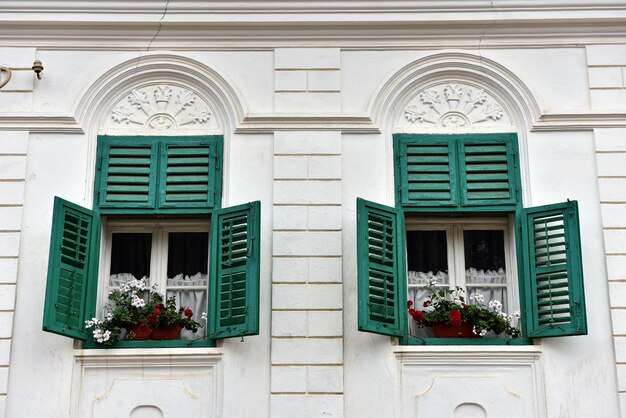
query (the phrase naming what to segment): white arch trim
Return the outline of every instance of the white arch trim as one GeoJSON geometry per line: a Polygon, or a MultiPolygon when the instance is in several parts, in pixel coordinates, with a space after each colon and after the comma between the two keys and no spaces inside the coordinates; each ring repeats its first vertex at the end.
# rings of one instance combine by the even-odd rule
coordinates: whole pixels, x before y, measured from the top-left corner
{"type": "Polygon", "coordinates": [[[541,113],[539,105],[530,91],[520,79],[508,69],[492,60],[471,54],[459,52],[451,52],[432,55],[415,61],[396,72],[379,88],[370,104],[370,113],[372,121],[379,126],[382,132],[393,130],[393,125],[410,101],[420,91],[436,84],[451,81],[463,81],[482,86],[494,96],[505,107],[505,111],[512,117],[512,121],[518,130],[531,128],[534,121],[538,120],[541,113]]]}

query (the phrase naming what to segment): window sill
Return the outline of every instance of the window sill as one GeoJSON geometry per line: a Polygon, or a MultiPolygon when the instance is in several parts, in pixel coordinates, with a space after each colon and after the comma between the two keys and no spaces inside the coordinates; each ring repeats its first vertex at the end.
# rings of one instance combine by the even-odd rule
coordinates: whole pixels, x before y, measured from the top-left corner
{"type": "Polygon", "coordinates": [[[542,352],[541,345],[458,345],[432,345],[428,346],[424,345],[415,346],[399,345],[393,347],[394,354],[398,357],[405,357],[410,358],[414,356],[418,357],[432,355],[437,356],[441,355],[446,356],[490,356],[502,354],[504,356],[517,356],[538,358],[542,352]]]}
{"type": "Polygon", "coordinates": [[[221,347],[197,347],[193,348],[173,347],[153,347],[137,347],[133,350],[129,350],[125,348],[106,348],[84,349],[78,349],[74,351],[74,357],[77,359],[92,360],[112,358],[120,359],[125,358],[148,357],[183,357],[190,358],[203,357],[201,358],[210,357],[218,360],[223,356],[223,351],[221,347]]]}
{"type": "Polygon", "coordinates": [[[200,340],[162,340],[122,341],[115,342],[111,347],[106,348],[102,345],[92,341],[86,341],[83,346],[84,349],[89,350],[103,350],[108,351],[116,349],[153,349],[174,348],[187,349],[204,347],[209,348],[215,346],[214,341],[207,339],[200,340]]]}
{"type": "Polygon", "coordinates": [[[422,346],[426,345],[433,346],[526,346],[533,345],[532,339],[524,338],[511,339],[497,338],[426,338],[422,339],[418,338],[401,339],[401,346],[422,346]]]}

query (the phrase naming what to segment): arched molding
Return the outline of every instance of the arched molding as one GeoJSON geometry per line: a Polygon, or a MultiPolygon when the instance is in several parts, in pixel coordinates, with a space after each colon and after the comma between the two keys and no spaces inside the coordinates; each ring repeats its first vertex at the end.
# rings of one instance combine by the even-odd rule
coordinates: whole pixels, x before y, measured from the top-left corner
{"type": "Polygon", "coordinates": [[[481,86],[505,107],[505,111],[512,116],[514,125],[519,129],[523,126],[529,129],[534,121],[538,119],[541,113],[539,105],[530,91],[520,79],[508,69],[492,60],[471,54],[458,52],[451,52],[432,55],[413,62],[407,65],[392,75],[376,92],[370,106],[371,119],[384,131],[393,129],[393,125],[410,101],[423,90],[433,85],[457,81],[481,86]]]}
{"type": "MultiPolygon", "coordinates": [[[[508,69],[494,61],[476,55],[460,52],[436,54],[414,61],[393,74],[378,90],[371,101],[370,108],[371,119],[385,136],[388,155],[392,155],[392,147],[391,134],[399,132],[426,132],[449,133],[489,132],[517,132],[519,141],[523,194],[524,204],[530,204],[526,132],[530,130],[541,114],[540,106],[530,91],[520,79],[508,69]],[[417,103],[425,104],[420,97],[425,91],[434,90],[445,96],[444,89],[451,85],[459,85],[476,90],[483,90],[487,98],[501,108],[503,116],[491,127],[487,124],[478,124],[474,126],[470,123],[462,124],[468,121],[467,114],[450,112],[449,116],[455,116],[456,126],[452,128],[444,126],[441,118],[430,124],[398,123],[406,119],[404,114],[406,110],[417,110],[413,106],[417,103]]],[[[388,177],[392,187],[387,189],[393,191],[393,158],[389,158],[388,177]]],[[[393,192],[389,192],[388,201],[393,201],[393,192]]],[[[446,106],[445,111],[455,110],[446,106]]],[[[418,119],[422,109],[416,113],[418,119]]]]}
{"type": "Polygon", "coordinates": [[[185,57],[166,54],[157,54],[129,60],[110,69],[87,89],[76,108],[75,117],[79,124],[84,127],[85,132],[92,133],[104,125],[104,119],[108,117],[114,106],[134,89],[155,85],[173,85],[193,91],[202,100],[210,104],[215,111],[215,117],[224,134],[233,132],[235,127],[241,123],[246,112],[245,104],[240,100],[241,96],[227,80],[213,69],[196,61],[185,57]]]}
{"type": "MultiPolygon", "coordinates": [[[[96,141],[98,134],[123,135],[186,135],[223,134],[227,140],[243,119],[247,111],[239,93],[224,77],[213,69],[199,62],[186,57],[167,54],[154,54],[128,60],[110,69],[91,85],[82,96],[75,110],[75,118],[86,134],[88,142],[87,178],[85,196],[85,204],[90,205],[93,192],[96,150],[96,141]],[[185,123],[176,123],[176,108],[159,115],[157,99],[151,98],[152,111],[145,112],[144,128],[137,130],[132,127],[115,129],[110,125],[115,111],[123,103],[129,103],[129,97],[135,93],[143,93],[155,96],[161,94],[157,90],[166,86],[172,90],[172,103],[179,99],[175,96],[188,92],[194,96],[193,108],[196,116],[206,107],[210,114],[208,119],[201,124],[186,123],[195,116],[188,114],[181,120],[185,123]],[[151,121],[175,124],[176,130],[150,129],[146,124],[151,121]],[[162,115],[163,120],[156,120],[162,115]]],[[[228,139],[224,145],[224,160],[228,159],[229,152],[228,139]]],[[[223,195],[228,197],[227,186],[228,182],[224,181],[223,195]]],[[[224,170],[224,178],[228,179],[228,174],[227,165],[224,170]]],[[[133,109],[143,112],[140,106],[133,109]]]]}

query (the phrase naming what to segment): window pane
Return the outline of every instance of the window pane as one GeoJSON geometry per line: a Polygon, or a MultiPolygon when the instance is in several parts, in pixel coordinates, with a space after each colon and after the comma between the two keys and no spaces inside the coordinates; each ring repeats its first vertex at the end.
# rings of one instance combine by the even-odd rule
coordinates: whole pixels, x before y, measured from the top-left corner
{"type": "MultiPolygon", "coordinates": [[[[208,270],[208,233],[204,232],[197,233],[193,232],[168,233],[167,289],[166,294],[167,298],[175,296],[178,308],[190,308],[193,312],[193,319],[205,325],[201,318],[202,312],[207,312],[208,300],[207,288],[208,282],[207,274],[208,270]]],[[[199,338],[205,334],[205,328],[201,328],[196,335],[184,329],[181,333],[181,339],[194,339],[199,338]]]]}
{"type": "Polygon", "coordinates": [[[118,286],[133,278],[140,279],[146,277],[150,277],[150,263],[152,243],[152,233],[113,233],[112,238],[110,276],[110,286],[118,286]]]}
{"type": "MultiPolygon", "coordinates": [[[[408,298],[413,302],[416,309],[420,309],[427,298],[428,292],[425,287],[429,282],[429,278],[436,278],[438,283],[443,289],[447,289],[449,281],[448,272],[447,239],[446,231],[438,230],[433,231],[407,231],[408,298]]],[[[410,322],[410,330],[413,335],[421,335],[419,331],[415,328],[412,319],[410,322]]]]}
{"type": "Polygon", "coordinates": [[[428,276],[436,275],[440,283],[448,283],[448,269],[447,242],[446,231],[407,231],[407,263],[409,274],[409,284],[428,284],[428,276]]]}
{"type": "Polygon", "coordinates": [[[207,274],[208,258],[208,233],[204,232],[195,233],[193,232],[183,232],[179,233],[168,233],[168,265],[167,274],[168,278],[172,278],[180,274],[187,276],[193,276],[198,273],[207,274]]]}
{"type": "Polygon", "coordinates": [[[504,230],[464,230],[465,273],[468,293],[477,292],[484,296],[485,304],[492,300],[501,301],[506,312],[507,306],[507,293],[506,286],[507,282],[504,249],[504,230]],[[469,284],[478,284],[478,286],[473,286],[469,284]]]}

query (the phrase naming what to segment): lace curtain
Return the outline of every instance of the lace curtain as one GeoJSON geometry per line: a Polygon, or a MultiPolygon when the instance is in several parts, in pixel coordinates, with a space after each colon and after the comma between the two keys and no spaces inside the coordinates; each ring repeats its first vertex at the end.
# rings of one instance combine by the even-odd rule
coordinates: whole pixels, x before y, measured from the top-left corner
{"type": "MultiPolygon", "coordinates": [[[[486,303],[492,300],[499,300],[503,305],[505,313],[507,308],[506,277],[506,273],[504,269],[492,270],[478,270],[474,268],[468,268],[465,273],[465,277],[468,290],[467,299],[472,292],[477,292],[483,295],[486,303]],[[479,286],[482,284],[501,285],[501,287],[479,286]]],[[[426,286],[433,277],[437,279],[437,286],[446,289],[449,287],[449,278],[447,273],[440,271],[435,274],[432,272],[424,272],[408,271],[408,284],[421,285],[426,286]]],[[[417,309],[421,309],[429,292],[423,287],[408,287],[409,299],[413,301],[417,309]]]]}

